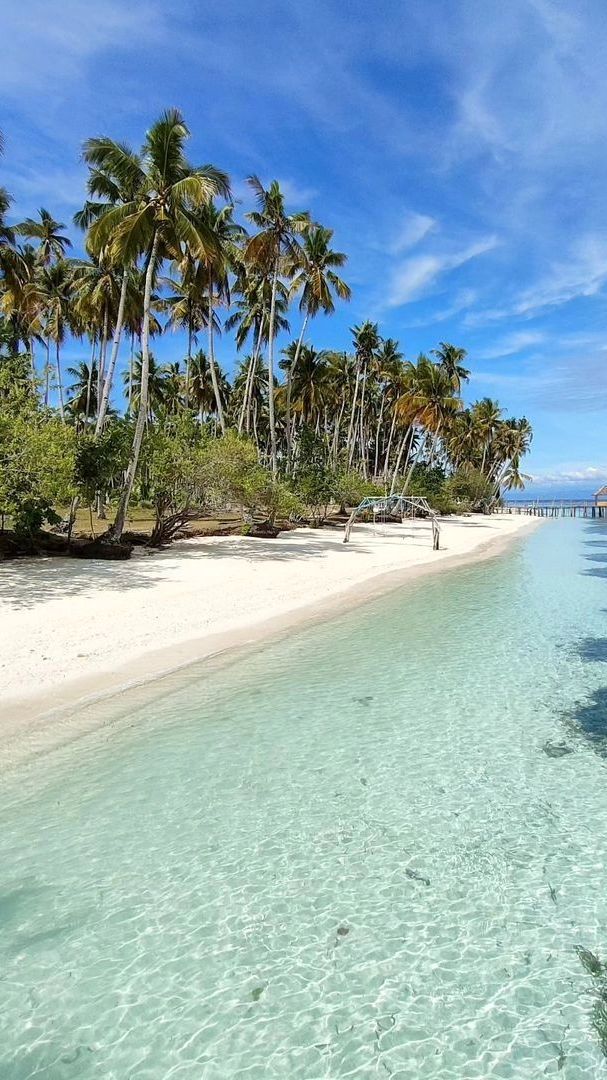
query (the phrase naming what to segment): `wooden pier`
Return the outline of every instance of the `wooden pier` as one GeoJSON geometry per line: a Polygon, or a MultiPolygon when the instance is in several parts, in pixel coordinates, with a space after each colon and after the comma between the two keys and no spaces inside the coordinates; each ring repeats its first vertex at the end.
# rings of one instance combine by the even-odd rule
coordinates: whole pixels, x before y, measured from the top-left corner
{"type": "Polygon", "coordinates": [[[588,499],[560,500],[532,500],[506,499],[500,512],[511,514],[525,514],[531,516],[554,518],[558,517],[607,518],[607,503],[597,503],[594,498],[588,499]]]}

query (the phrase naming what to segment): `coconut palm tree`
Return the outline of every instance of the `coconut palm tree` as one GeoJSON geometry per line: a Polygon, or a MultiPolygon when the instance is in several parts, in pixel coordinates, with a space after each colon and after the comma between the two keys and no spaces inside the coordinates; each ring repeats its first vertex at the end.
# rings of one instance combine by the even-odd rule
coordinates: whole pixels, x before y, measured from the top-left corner
{"type": "MultiPolygon", "coordinates": [[[[262,348],[268,343],[270,332],[270,321],[271,299],[273,285],[271,277],[256,270],[248,268],[244,264],[239,268],[236,284],[237,298],[233,304],[234,311],[225,321],[225,330],[236,330],[236,345],[239,351],[251,336],[254,342],[254,349],[248,360],[245,385],[238,421],[238,432],[250,431],[250,418],[252,398],[252,389],[262,348]]],[[[274,337],[281,331],[288,332],[290,328],[285,316],[288,309],[288,290],[284,283],[279,280],[275,291],[273,329],[274,337]]]]}
{"type": "MultiPolygon", "coordinates": [[[[107,151],[107,140],[90,139],[84,145],[83,156],[89,167],[87,187],[90,198],[74,217],[75,224],[84,229],[88,229],[114,208],[124,206],[137,199],[143,174],[142,163],[134,151],[124,144],[119,144],[122,152],[117,163],[107,151]]],[[[107,372],[104,371],[107,334],[106,326],[98,377],[102,383],[95,433],[99,435],[105,422],[118,355],[125,315],[131,265],[126,262],[122,265],[114,263],[112,268],[120,277],[120,289],[114,323],[112,346],[107,372]]],[[[89,230],[88,244],[91,254],[107,264],[111,261],[109,252],[95,244],[94,238],[89,230]]]]}
{"type": "Polygon", "coordinates": [[[67,236],[61,234],[60,230],[65,228],[64,224],[55,220],[45,208],[38,210],[39,220],[28,218],[15,227],[15,232],[19,235],[38,240],[37,256],[40,266],[47,267],[54,262],[65,259],[66,249],[73,245],[67,236]]]}
{"type": "Polygon", "coordinates": [[[91,225],[91,242],[102,247],[108,246],[111,257],[124,266],[143,255],[146,264],[141,345],[142,354],[140,399],[131,452],[117,513],[111,532],[112,538],[119,539],[123,530],[138,463],[148,410],[149,346],[152,287],[158,264],[168,257],[174,259],[187,247],[196,258],[215,251],[215,239],[199,220],[194,221],[194,210],[218,195],[229,197],[228,176],[212,166],[192,167],[185,155],[185,145],[190,133],[179,110],[167,110],[147,133],[140,157],[135,161],[122,145],[110,139],[95,140],[95,146],[88,146],[88,160],[93,166],[118,176],[138,194],[123,205],[113,207],[91,225]]]}
{"type": "Polygon", "coordinates": [[[208,356],[216,403],[216,410],[221,430],[225,435],[226,427],[215,356],[214,339],[218,326],[214,308],[216,303],[224,303],[228,305],[230,300],[229,275],[237,257],[236,244],[246,236],[245,229],[233,221],[233,205],[227,205],[219,209],[211,201],[197,211],[197,216],[214,239],[214,248],[204,256],[203,262],[206,274],[206,289],[208,302],[207,321],[209,351],[208,356]]]}
{"type": "Polygon", "coordinates": [[[50,341],[55,343],[55,365],[60,416],[64,421],[64,398],[60,354],[60,348],[64,341],[72,316],[72,295],[73,291],[71,267],[66,260],[61,260],[40,268],[28,291],[39,310],[42,327],[42,333],[46,343],[47,367],[50,367],[50,341]]]}
{"type": "MultiPolygon", "coordinates": [[[[315,423],[318,430],[320,423],[320,418],[327,399],[327,384],[328,366],[326,354],[319,352],[308,346],[299,347],[299,363],[292,376],[292,402],[294,412],[300,417],[302,422],[311,426],[315,423]]],[[[294,362],[298,343],[292,343],[285,352],[288,365],[294,362]]]]}
{"type": "Polygon", "coordinates": [[[268,345],[268,364],[270,456],[272,472],[276,474],[278,465],[274,398],[273,393],[274,373],[275,308],[279,276],[285,262],[292,265],[296,257],[296,236],[306,234],[311,224],[309,213],[303,212],[289,215],[286,210],[284,196],[277,181],[273,181],[267,191],[257,176],[247,178],[257,200],[259,209],[247,214],[247,219],[260,231],[250,238],[245,248],[245,260],[271,278],[271,288],[268,345]]]}
{"type": "Polygon", "coordinates": [[[304,235],[302,244],[296,247],[294,261],[288,269],[293,276],[289,292],[290,297],[300,293],[299,311],[304,315],[296,349],[287,373],[286,414],[287,472],[289,468],[291,439],[291,381],[298,365],[299,355],[309,319],[321,312],[328,315],[335,311],[335,298],[350,300],[351,289],[335,272],[335,268],[343,267],[348,257],[343,253],[332,250],[330,245],[333,237],[333,230],[317,225],[310,228],[304,235]]]}
{"type": "Polygon", "coordinates": [[[431,351],[451,379],[454,391],[459,395],[461,392],[462,383],[467,382],[470,376],[470,371],[464,366],[464,362],[467,356],[466,350],[444,342],[440,342],[438,349],[431,351]]]}
{"type": "MultiPolygon", "coordinates": [[[[374,469],[373,474],[376,478],[379,470],[379,454],[380,438],[384,425],[385,406],[393,403],[402,391],[401,385],[402,377],[402,365],[403,355],[399,350],[398,342],[390,337],[382,340],[380,345],[374,356],[374,365],[380,399],[378,413],[375,437],[374,469]]],[[[395,425],[395,421],[390,428],[390,435],[386,451],[386,459],[389,458],[395,425]]]]}
{"type": "MultiPolygon", "coordinates": [[[[146,423],[150,422],[164,403],[165,391],[165,369],[159,365],[153,354],[148,352],[147,391],[146,393],[147,405],[146,423]]],[[[141,352],[136,352],[134,356],[132,375],[128,372],[123,373],[123,382],[126,390],[130,377],[131,381],[131,397],[133,408],[139,412],[141,407],[143,374],[144,360],[141,352]]]]}
{"type": "Polygon", "coordinates": [[[67,390],[69,396],[67,405],[72,415],[77,419],[82,417],[85,427],[91,415],[95,415],[97,411],[97,361],[93,359],[92,363],[80,362],[75,366],[68,367],[67,372],[75,381],[67,390]]]}
{"type": "MultiPolygon", "coordinates": [[[[442,430],[447,428],[450,421],[461,407],[461,400],[455,395],[451,377],[440,364],[435,364],[426,356],[422,354],[418,358],[416,365],[411,365],[407,368],[410,381],[409,388],[396,403],[396,407],[400,412],[403,419],[411,424],[412,428],[417,424],[422,428],[424,435],[419,441],[418,450],[405,480],[404,490],[406,490],[414,467],[421,453],[426,447],[428,434],[431,440],[428,463],[432,467],[438,441],[442,430]]],[[[398,471],[396,467],[393,481],[392,490],[398,471]]]]}
{"type": "Polygon", "coordinates": [[[375,354],[380,347],[381,341],[377,323],[367,321],[351,329],[356,358],[356,375],[348,436],[348,461],[351,466],[354,457],[357,434],[357,428],[360,447],[360,455],[363,473],[366,479],[368,471],[367,458],[367,435],[365,429],[365,401],[368,372],[375,354]],[[358,424],[356,424],[356,409],[358,403],[359,417],[358,424]],[[361,387],[360,402],[358,398],[358,392],[361,387]]]}
{"type": "Polygon", "coordinates": [[[499,425],[503,411],[495,400],[486,397],[473,404],[471,411],[472,416],[477,428],[482,446],[482,457],[479,470],[484,473],[490,451],[491,444],[499,425]]]}

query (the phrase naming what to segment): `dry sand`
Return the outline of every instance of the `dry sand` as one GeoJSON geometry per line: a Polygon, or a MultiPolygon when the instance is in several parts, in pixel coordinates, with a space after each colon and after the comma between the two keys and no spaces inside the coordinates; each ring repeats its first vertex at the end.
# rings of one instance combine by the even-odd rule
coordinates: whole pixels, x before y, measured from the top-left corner
{"type": "Polygon", "coordinates": [[[325,616],[329,611],[384,591],[422,573],[497,553],[509,539],[532,527],[536,520],[521,516],[448,518],[441,524],[441,551],[432,551],[429,526],[421,521],[399,525],[356,525],[349,545],[343,545],[343,529],[300,529],[268,541],[236,537],[193,539],[156,554],[137,553],[126,563],[85,562],[54,558],[8,562],[0,567],[0,730],[5,737],[63,708],[140,683],[194,661],[277,632],[305,618],[325,616]]]}

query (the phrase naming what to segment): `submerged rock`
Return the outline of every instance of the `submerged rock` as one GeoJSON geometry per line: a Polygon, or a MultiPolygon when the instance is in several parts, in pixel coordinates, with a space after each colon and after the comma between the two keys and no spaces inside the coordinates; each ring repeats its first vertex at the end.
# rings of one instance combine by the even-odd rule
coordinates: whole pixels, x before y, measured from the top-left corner
{"type": "Polygon", "coordinates": [[[418,881],[422,883],[426,886],[430,886],[431,882],[430,879],[421,874],[415,870],[407,868],[405,871],[407,877],[413,880],[418,881]]]}
{"type": "Polygon", "coordinates": [[[552,743],[548,742],[543,745],[542,749],[546,755],[552,758],[559,758],[575,752],[572,747],[563,743],[552,743]]]}

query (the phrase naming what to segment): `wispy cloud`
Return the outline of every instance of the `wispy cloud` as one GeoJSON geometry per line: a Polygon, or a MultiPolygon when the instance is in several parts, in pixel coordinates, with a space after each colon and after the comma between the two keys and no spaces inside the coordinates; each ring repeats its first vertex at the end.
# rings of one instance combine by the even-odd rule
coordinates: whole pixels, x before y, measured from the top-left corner
{"type": "Polygon", "coordinates": [[[392,243],[390,249],[393,254],[398,254],[414,246],[432,231],[436,229],[438,224],[435,218],[414,212],[409,212],[400,226],[392,243]]]}
{"type": "Polygon", "coordinates": [[[479,358],[489,360],[516,355],[527,350],[532,346],[537,345],[545,340],[545,334],[540,331],[517,331],[509,334],[494,343],[479,350],[479,358]]]}
{"type": "Polygon", "coordinates": [[[421,254],[410,257],[402,263],[394,270],[390,284],[387,302],[387,307],[397,307],[419,298],[433,286],[439,277],[456,269],[468,262],[494,249],[499,241],[494,235],[484,237],[457,251],[421,254]]]}

